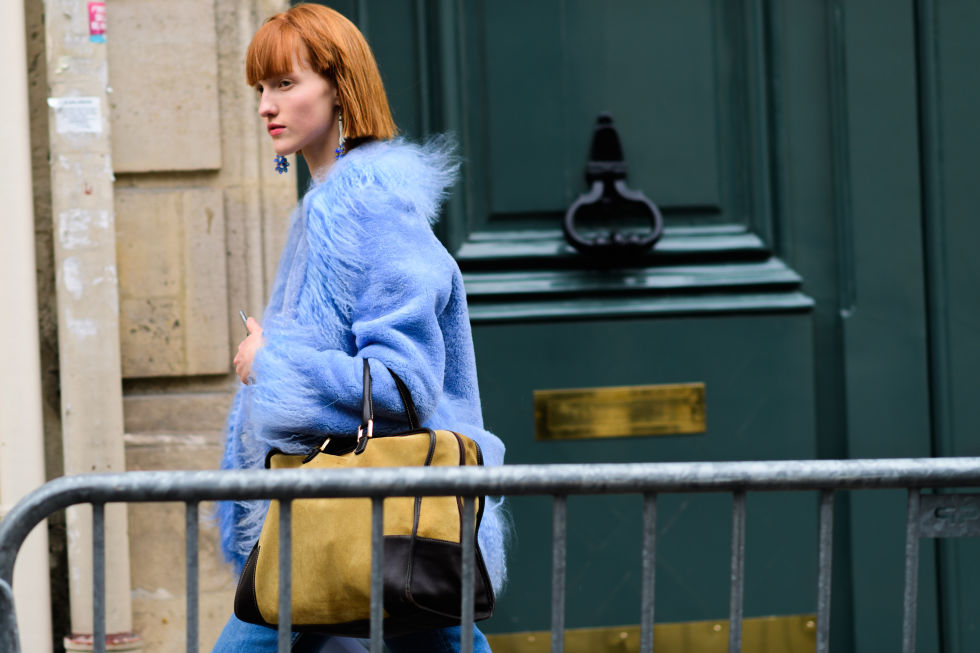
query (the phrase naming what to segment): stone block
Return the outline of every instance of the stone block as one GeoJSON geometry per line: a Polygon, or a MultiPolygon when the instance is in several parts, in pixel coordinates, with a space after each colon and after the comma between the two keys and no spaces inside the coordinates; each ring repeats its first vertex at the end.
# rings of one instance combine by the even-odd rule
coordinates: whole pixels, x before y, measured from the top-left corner
{"type": "Polygon", "coordinates": [[[197,392],[130,394],[123,398],[124,424],[127,433],[188,433],[197,431],[222,432],[233,396],[232,392],[197,392]]]}
{"type": "Polygon", "coordinates": [[[117,261],[120,293],[120,338],[123,376],[128,378],[201,374],[224,374],[230,370],[224,216],[220,191],[209,189],[168,189],[152,190],[117,188],[115,196],[117,261]]]}
{"type": "Polygon", "coordinates": [[[218,66],[214,3],[194,0],[113,0],[107,12],[107,49],[110,88],[109,100],[113,165],[115,172],[137,172],[218,169],[222,162],[218,94],[218,66]]]}

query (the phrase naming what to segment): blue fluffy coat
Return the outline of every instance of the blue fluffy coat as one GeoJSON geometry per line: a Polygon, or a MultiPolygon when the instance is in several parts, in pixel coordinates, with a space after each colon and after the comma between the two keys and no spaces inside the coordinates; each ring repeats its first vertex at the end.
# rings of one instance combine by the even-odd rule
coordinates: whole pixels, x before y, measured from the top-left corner
{"type": "MultiPolygon", "coordinates": [[[[264,315],[264,344],[253,361],[254,382],[238,391],[228,421],[223,469],[261,468],[270,447],[297,454],[306,451],[328,434],[355,433],[360,420],[363,357],[371,358],[377,431],[399,429],[402,408],[395,384],[378,362],[397,372],[410,389],[424,425],[463,432],[479,442],[487,465],[503,464],[503,442],[483,428],[473,348],[464,289],[458,266],[431,231],[441,202],[456,176],[457,164],[442,140],[422,146],[393,141],[369,143],[353,150],[336,162],[324,181],[312,186],[293,216],[270,301],[264,315]]],[[[265,510],[263,501],[220,504],[219,521],[223,554],[240,569],[259,534],[265,510]]],[[[499,504],[488,502],[480,532],[480,544],[494,587],[500,589],[505,579],[504,522],[499,504]]]]}

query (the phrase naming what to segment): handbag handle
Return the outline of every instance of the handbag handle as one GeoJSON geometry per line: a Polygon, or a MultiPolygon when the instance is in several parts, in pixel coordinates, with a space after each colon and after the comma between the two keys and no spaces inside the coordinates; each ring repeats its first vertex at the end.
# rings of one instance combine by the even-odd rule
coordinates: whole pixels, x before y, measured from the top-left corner
{"type": "MultiPolygon", "coordinates": [[[[402,400],[406,418],[408,422],[410,430],[417,430],[421,428],[421,424],[418,415],[415,403],[407,386],[401,378],[391,369],[385,366],[395,383],[397,389],[402,400]]],[[[370,380],[370,369],[365,359],[366,374],[370,380]]]]}
{"type": "MultiPolygon", "coordinates": [[[[362,422],[357,431],[357,443],[355,449],[356,454],[362,453],[366,447],[368,441],[373,435],[373,424],[374,420],[373,405],[372,380],[368,358],[363,358],[362,422]]],[[[418,430],[420,426],[416,405],[406,384],[393,370],[385,366],[392,377],[400,396],[410,431],[418,430]]],[[[304,464],[310,461],[320,453],[326,453],[327,447],[333,436],[329,436],[319,447],[313,447],[303,462],[304,464]]]]}
{"type": "MultiPolygon", "coordinates": [[[[420,428],[420,423],[415,403],[407,386],[401,378],[391,369],[385,366],[385,368],[393,378],[403,404],[406,419],[410,430],[416,430],[420,428]]],[[[367,428],[368,423],[373,421],[373,403],[372,378],[369,363],[369,359],[365,358],[363,362],[362,428],[367,428]]]]}
{"type": "MultiPolygon", "coordinates": [[[[354,453],[359,454],[366,448],[367,442],[373,435],[373,424],[374,420],[373,405],[372,380],[369,362],[369,358],[363,358],[362,423],[357,430],[357,445],[354,453]]],[[[420,426],[416,406],[407,386],[393,370],[385,366],[392,377],[401,398],[410,430],[417,430],[420,426]]]]}

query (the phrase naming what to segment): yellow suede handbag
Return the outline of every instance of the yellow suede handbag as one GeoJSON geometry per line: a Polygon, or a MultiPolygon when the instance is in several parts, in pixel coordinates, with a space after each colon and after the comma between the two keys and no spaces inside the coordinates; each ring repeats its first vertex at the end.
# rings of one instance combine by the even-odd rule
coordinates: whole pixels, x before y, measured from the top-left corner
{"type": "MultiPolygon", "coordinates": [[[[370,498],[312,498],[292,501],[292,629],[367,638],[370,626],[371,506],[370,498]]],[[[439,497],[391,497],[384,500],[383,628],[386,637],[460,624],[463,497],[439,497]]],[[[389,369],[403,401],[409,429],[399,433],[374,435],[370,367],[364,359],[363,424],[356,437],[330,437],[307,455],[289,455],[273,450],[266,458],[267,469],[340,469],[413,466],[483,466],[482,454],[476,441],[453,431],[420,427],[416,407],[404,382],[389,369]]],[[[278,551],[279,503],[271,500],[261,534],[242,571],[235,597],[235,615],[243,621],[276,628],[278,619],[279,584],[278,551]]],[[[490,618],[494,609],[494,594],[477,540],[475,553],[474,620],[490,618]]],[[[477,496],[475,521],[477,536],[486,498],[477,496]]]]}

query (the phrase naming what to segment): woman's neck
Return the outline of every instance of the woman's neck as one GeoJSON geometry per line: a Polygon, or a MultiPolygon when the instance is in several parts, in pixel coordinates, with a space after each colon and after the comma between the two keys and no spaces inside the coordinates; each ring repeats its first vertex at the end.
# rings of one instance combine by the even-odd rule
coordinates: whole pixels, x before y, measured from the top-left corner
{"type": "Polygon", "coordinates": [[[308,167],[312,178],[314,182],[321,182],[327,177],[335,162],[335,158],[331,158],[324,162],[317,163],[307,157],[305,151],[302,153],[307,162],[308,167]]]}
{"type": "Polygon", "coordinates": [[[335,120],[326,137],[303,148],[301,152],[310,170],[311,175],[315,181],[319,181],[325,178],[337,159],[336,150],[339,132],[337,123],[335,120]]]}
{"type": "Polygon", "coordinates": [[[336,153],[332,150],[325,152],[312,152],[305,148],[301,153],[306,161],[312,178],[316,181],[321,181],[326,178],[333,165],[336,161],[336,153]]]}

